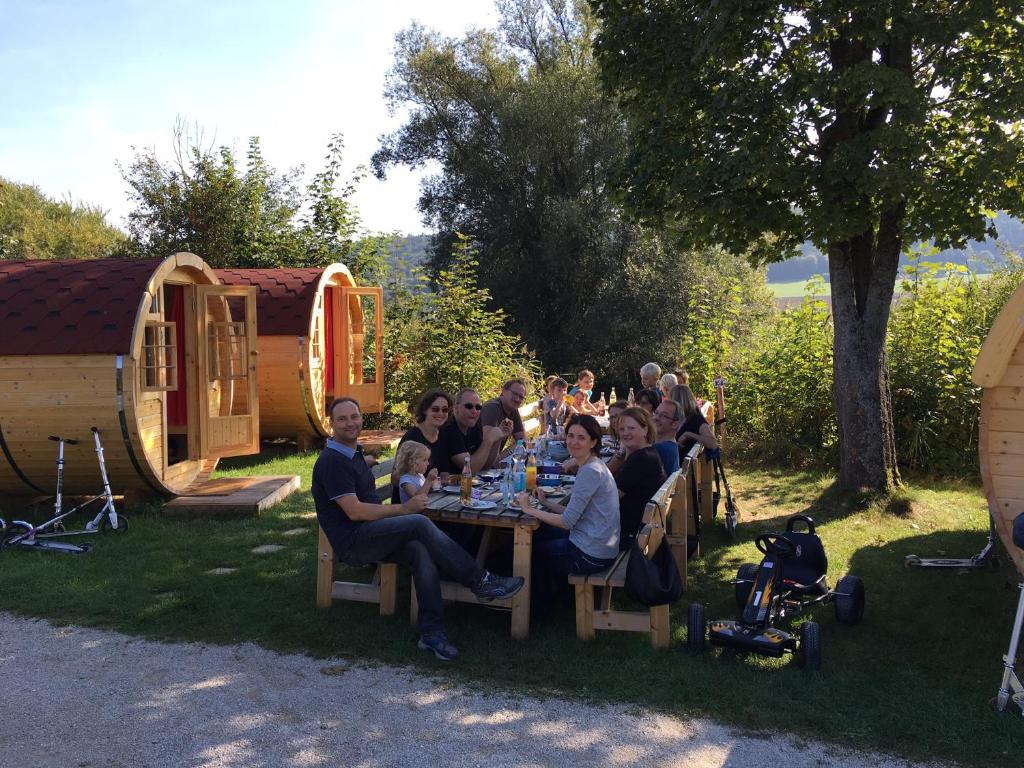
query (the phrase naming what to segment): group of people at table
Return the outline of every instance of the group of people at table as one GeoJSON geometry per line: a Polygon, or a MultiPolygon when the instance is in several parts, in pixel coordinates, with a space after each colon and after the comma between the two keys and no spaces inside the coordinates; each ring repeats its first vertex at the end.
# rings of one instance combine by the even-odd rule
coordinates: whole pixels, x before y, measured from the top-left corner
{"type": "MultiPolygon", "coordinates": [[[[462,472],[467,462],[474,474],[496,467],[526,435],[519,410],[528,396],[527,383],[520,378],[505,382],[498,397],[483,403],[477,390],[465,387],[452,396],[438,388],[426,391],[412,410],[416,424],[403,435],[396,455],[390,504],[381,503],[371,468],[375,459],[364,456],[358,438],[363,426],[359,403],[350,398],[337,398],[329,407],[332,435],[313,467],[312,490],[318,520],[339,561],[352,565],[392,562],[409,567],[417,593],[419,646],[445,661],[459,656],[444,630],[441,575],[467,586],[482,602],[511,597],[523,588],[524,578],[497,576],[478,565],[468,538],[447,524],[444,531],[422,514],[434,485],[462,472]]],[[[562,505],[540,488],[518,494],[514,502],[524,514],[540,519],[532,554],[532,605],[542,612],[568,587],[566,575],[596,573],[611,565],[619,551],[627,549],[641,527],[645,505],[696,442],[716,450],[714,433],[681,372],[663,375],[658,364],[649,363],[640,369],[643,386],[631,405],[620,401],[606,405],[593,401],[594,373],[582,370],[573,389],[560,377],[548,377],[540,409],[544,430],[563,434],[569,457],[560,469],[576,477],[567,501],[562,505]],[[607,415],[612,456],[602,461],[603,432],[597,417],[607,415]]]]}

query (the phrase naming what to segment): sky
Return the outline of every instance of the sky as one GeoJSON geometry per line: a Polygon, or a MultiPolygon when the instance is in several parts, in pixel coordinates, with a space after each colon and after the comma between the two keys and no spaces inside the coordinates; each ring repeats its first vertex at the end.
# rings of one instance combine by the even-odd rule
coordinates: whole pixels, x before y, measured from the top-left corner
{"type": "MultiPolygon", "coordinates": [[[[36,185],[52,197],[99,205],[108,212],[108,221],[121,227],[131,206],[118,164],[128,168],[137,148],[154,148],[161,158],[171,159],[174,127],[178,120],[201,132],[204,145],[229,145],[243,156],[249,136],[260,136],[264,158],[279,172],[303,164],[308,177],[320,169],[331,134],[344,134],[346,170],[368,164],[381,136],[401,126],[402,114],[390,115],[383,94],[386,71],[393,65],[394,35],[415,20],[448,36],[460,36],[470,27],[494,27],[497,17],[491,0],[238,0],[195,2],[0,0],[0,177],[36,185]]],[[[367,231],[426,232],[416,207],[420,172],[394,167],[383,182],[369,176],[359,185],[354,200],[367,231]]]]}

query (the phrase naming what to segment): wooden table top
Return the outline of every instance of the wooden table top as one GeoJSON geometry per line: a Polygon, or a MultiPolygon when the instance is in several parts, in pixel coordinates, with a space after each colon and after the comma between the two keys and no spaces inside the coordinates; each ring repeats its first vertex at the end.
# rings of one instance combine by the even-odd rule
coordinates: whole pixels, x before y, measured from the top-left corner
{"type": "Polygon", "coordinates": [[[459,494],[434,491],[428,494],[428,501],[424,514],[433,519],[505,527],[514,527],[521,524],[533,528],[539,527],[539,520],[523,513],[517,506],[507,509],[502,507],[500,483],[481,485],[474,488],[475,497],[483,501],[493,501],[498,506],[489,510],[475,510],[463,508],[459,494]]]}

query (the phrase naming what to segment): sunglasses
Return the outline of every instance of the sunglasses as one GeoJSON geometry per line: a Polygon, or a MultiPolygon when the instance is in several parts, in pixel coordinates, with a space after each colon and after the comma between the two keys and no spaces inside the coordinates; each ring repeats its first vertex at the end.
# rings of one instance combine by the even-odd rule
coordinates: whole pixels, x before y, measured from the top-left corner
{"type": "Polygon", "coordinates": [[[466,409],[480,411],[484,407],[480,404],[466,403],[463,404],[466,409]]]}
{"type": "Polygon", "coordinates": [[[450,409],[446,406],[432,406],[429,410],[433,413],[448,413],[450,409]]]}

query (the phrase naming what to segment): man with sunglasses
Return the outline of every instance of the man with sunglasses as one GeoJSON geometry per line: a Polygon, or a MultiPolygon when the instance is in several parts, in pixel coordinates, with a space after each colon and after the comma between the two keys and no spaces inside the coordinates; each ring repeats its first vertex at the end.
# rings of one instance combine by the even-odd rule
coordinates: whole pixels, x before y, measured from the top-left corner
{"type": "MultiPolygon", "coordinates": [[[[512,429],[511,422],[502,423],[485,437],[483,425],[480,418],[483,407],[478,393],[473,388],[463,388],[456,393],[452,420],[443,428],[448,434],[448,443],[455,446],[460,440],[465,452],[470,455],[472,472],[476,473],[493,466],[498,450],[498,445],[511,435],[512,429]]],[[[456,457],[452,457],[449,470],[453,475],[462,471],[462,464],[456,464],[456,457]]]]}
{"type": "Polygon", "coordinates": [[[517,378],[505,382],[500,396],[491,400],[484,404],[480,416],[480,421],[483,426],[483,435],[485,440],[493,440],[498,432],[502,438],[497,441],[495,454],[491,459],[492,463],[505,450],[507,437],[511,436],[514,441],[525,440],[525,428],[518,410],[526,398],[527,386],[523,379],[517,378]]]}

